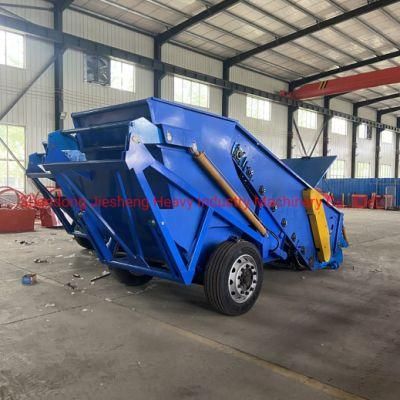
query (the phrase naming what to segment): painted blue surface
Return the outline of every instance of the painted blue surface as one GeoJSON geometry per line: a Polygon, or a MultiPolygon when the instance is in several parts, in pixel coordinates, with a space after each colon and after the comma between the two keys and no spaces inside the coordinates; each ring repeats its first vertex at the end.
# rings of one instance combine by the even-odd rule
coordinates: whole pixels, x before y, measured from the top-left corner
{"type": "Polygon", "coordinates": [[[400,179],[386,178],[368,178],[366,179],[326,179],[322,181],[320,186],[324,192],[329,192],[333,193],[335,199],[341,199],[343,193],[345,198],[345,205],[351,205],[351,194],[364,194],[370,197],[372,193],[376,193],[380,195],[389,194],[395,194],[395,205],[399,206],[400,194],[400,179]]]}
{"type": "Polygon", "coordinates": [[[286,165],[294,171],[300,176],[308,183],[312,186],[317,186],[325,175],[329,168],[337,157],[335,156],[327,156],[325,157],[306,157],[300,158],[286,159],[282,160],[286,165]]]}
{"type": "MultiPolygon", "coordinates": [[[[189,284],[201,280],[207,260],[216,246],[231,238],[241,238],[256,244],[264,261],[285,260],[295,252],[298,258],[311,269],[337,268],[342,261],[342,249],[345,245],[342,232],[343,216],[337,209],[325,202],[319,205],[324,208],[331,233],[332,259],[325,264],[318,261],[307,213],[302,200],[302,193],[309,185],[240,125],[237,121],[162,100],[151,98],[146,100],[73,114],[75,129],[67,132],[56,132],[51,134],[60,140],[60,146],[49,146],[42,160],[43,168],[50,173],[71,204],[65,211],[74,221],[65,228],[90,239],[100,260],[114,267],[165,278],[189,284]],[[193,144],[206,155],[240,197],[258,217],[269,233],[264,237],[252,227],[239,210],[227,202],[227,197],[195,160],[190,150],[193,144]],[[67,158],[65,142],[61,136],[70,135],[71,150],[82,152],[86,157],[67,158]],[[129,200],[136,203],[123,207],[129,200]]],[[[28,176],[38,169],[33,165],[28,171],[28,176]]],[[[32,175],[34,182],[43,191],[36,177],[32,175]]],[[[31,160],[41,160],[39,155],[31,160]]]]}

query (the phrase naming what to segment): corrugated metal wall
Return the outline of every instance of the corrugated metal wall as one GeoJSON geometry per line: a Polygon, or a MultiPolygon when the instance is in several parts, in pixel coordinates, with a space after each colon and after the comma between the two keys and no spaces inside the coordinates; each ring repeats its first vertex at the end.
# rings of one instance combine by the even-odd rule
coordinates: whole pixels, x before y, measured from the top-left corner
{"type": "MultiPolygon", "coordinates": [[[[70,113],[76,111],[148,97],[153,95],[153,72],[137,66],[135,94],[84,82],[84,54],[78,51],[68,50],[64,56],[64,101],[67,114],[66,127],[72,127],[70,113]]],[[[16,106],[3,122],[12,124],[25,126],[27,135],[27,154],[41,150],[41,142],[54,127],[54,72],[52,66],[16,106]]],[[[65,10],[64,15],[64,30],[69,33],[151,57],[153,56],[153,42],[152,38],[72,10],[65,10]]],[[[230,99],[229,116],[238,120],[252,133],[280,157],[286,157],[287,129],[287,107],[272,103],[271,122],[246,117],[246,95],[233,94],[230,99]]],[[[0,97],[0,108],[4,108],[53,54],[53,45],[33,38],[26,38],[26,70],[0,66],[0,86],[2,93],[0,97]]],[[[171,44],[165,44],[162,50],[163,61],[222,78],[222,62],[171,44]]],[[[231,71],[231,81],[277,93],[281,90],[288,90],[285,83],[239,67],[233,67],[231,71]]],[[[336,155],[346,161],[346,176],[350,176],[351,161],[351,123],[348,123],[347,135],[343,136],[332,133],[329,126],[329,154],[336,155]]],[[[374,169],[375,139],[369,140],[358,139],[357,160],[371,163],[371,173],[374,169]]],[[[24,9],[14,9],[22,16],[33,22],[52,27],[52,16],[49,12],[24,9]]],[[[317,130],[300,129],[307,151],[311,150],[322,126],[322,116],[318,115],[317,130]]],[[[222,107],[222,89],[210,87],[210,111],[220,114],[222,107]]],[[[381,163],[394,166],[395,156],[395,146],[382,144],[381,163]]],[[[173,76],[166,76],[162,83],[162,97],[173,101],[173,76]]],[[[352,113],[352,104],[333,98],[331,108],[348,113],[352,113]]],[[[360,116],[375,120],[375,112],[370,109],[360,109],[360,116]]],[[[294,136],[294,157],[303,156],[297,136],[294,136]]],[[[322,154],[322,136],[314,152],[315,156],[322,154]]],[[[384,116],[384,122],[395,125],[397,120],[390,116],[384,116]]],[[[38,5],[48,6],[47,2],[37,0],[38,5]]],[[[15,3],[25,4],[23,0],[16,0],[15,3]]],[[[320,106],[322,101],[316,101],[320,106]]]]}
{"type": "MultiPolygon", "coordinates": [[[[113,89],[84,81],[85,55],[80,51],[68,50],[64,55],[64,111],[67,112],[66,127],[72,127],[71,113],[78,111],[131,101],[153,96],[153,72],[136,65],[136,78],[135,93],[113,89]]],[[[65,32],[86,38],[149,57],[153,57],[153,40],[149,37],[111,24],[71,10],[65,10],[63,20],[65,32]]]]}

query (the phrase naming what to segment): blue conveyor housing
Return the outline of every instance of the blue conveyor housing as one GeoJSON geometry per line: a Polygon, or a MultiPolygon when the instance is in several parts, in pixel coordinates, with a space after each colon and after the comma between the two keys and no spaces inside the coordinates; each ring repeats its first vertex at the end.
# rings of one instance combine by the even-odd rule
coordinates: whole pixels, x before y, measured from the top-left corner
{"type": "Polygon", "coordinates": [[[327,268],[338,268],[342,261],[342,248],[347,245],[343,232],[343,214],[316,194],[314,209],[305,203],[305,193],[313,189],[303,178],[277,157],[235,120],[154,98],[73,114],[74,129],[50,133],[43,154],[31,154],[28,174],[46,198],[51,197],[41,180],[47,178],[56,181],[69,205],[53,206],[68,233],[89,239],[101,261],[113,268],[125,269],[133,273],[160,277],[188,284],[202,281],[204,269],[211,252],[221,243],[232,238],[245,239],[257,247],[265,264],[274,261],[293,261],[312,270],[327,268]],[[194,154],[204,154],[218,173],[220,181],[212,177],[194,154]],[[237,205],[238,198],[250,213],[266,230],[262,234],[237,205]],[[232,199],[221,184],[221,179],[238,197],[232,199]],[[321,239],[330,250],[321,258],[321,239]]]}

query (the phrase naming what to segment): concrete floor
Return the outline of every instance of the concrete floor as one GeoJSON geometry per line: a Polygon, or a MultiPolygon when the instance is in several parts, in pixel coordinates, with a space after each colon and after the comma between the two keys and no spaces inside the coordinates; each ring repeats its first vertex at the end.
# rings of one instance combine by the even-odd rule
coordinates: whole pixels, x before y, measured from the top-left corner
{"type": "Polygon", "coordinates": [[[0,400],[35,399],[108,399],[222,399],[315,400],[342,399],[399,400],[400,394],[400,212],[346,210],[346,226],[352,245],[346,250],[344,267],[338,271],[302,272],[266,269],[263,290],[256,306],[246,315],[236,318],[225,317],[209,310],[201,287],[184,287],[155,279],[147,287],[131,290],[109,276],[90,285],[89,279],[101,273],[103,268],[87,250],[83,250],[62,231],[39,229],[33,234],[0,235],[0,400]],[[28,271],[39,273],[37,286],[25,287],[20,282],[21,276],[28,271]],[[79,286],[73,291],[64,285],[71,281],[79,286]],[[34,258],[46,258],[48,263],[34,263],[34,258]],[[21,240],[35,242],[29,245],[19,244],[21,240]],[[74,273],[80,273],[83,279],[72,278],[74,273]]]}

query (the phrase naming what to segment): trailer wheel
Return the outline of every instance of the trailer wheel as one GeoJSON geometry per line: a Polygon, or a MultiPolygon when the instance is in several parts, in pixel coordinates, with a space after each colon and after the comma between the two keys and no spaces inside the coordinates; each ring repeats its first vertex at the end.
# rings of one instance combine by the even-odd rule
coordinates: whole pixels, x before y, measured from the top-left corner
{"type": "Polygon", "coordinates": [[[75,241],[82,247],[87,249],[89,250],[93,250],[93,246],[89,239],[82,237],[78,236],[74,236],[75,241]]]}
{"type": "Polygon", "coordinates": [[[153,277],[148,275],[137,275],[123,269],[113,269],[113,272],[115,276],[116,276],[118,280],[128,286],[141,286],[149,282],[153,277]]]}
{"type": "Polygon", "coordinates": [[[261,290],[263,278],[263,269],[261,257],[257,249],[252,243],[245,241],[241,241],[235,242],[227,241],[218,246],[210,258],[205,270],[204,284],[205,294],[212,307],[216,309],[220,313],[231,316],[235,316],[243,314],[250,310],[256,301],[261,290]]]}

